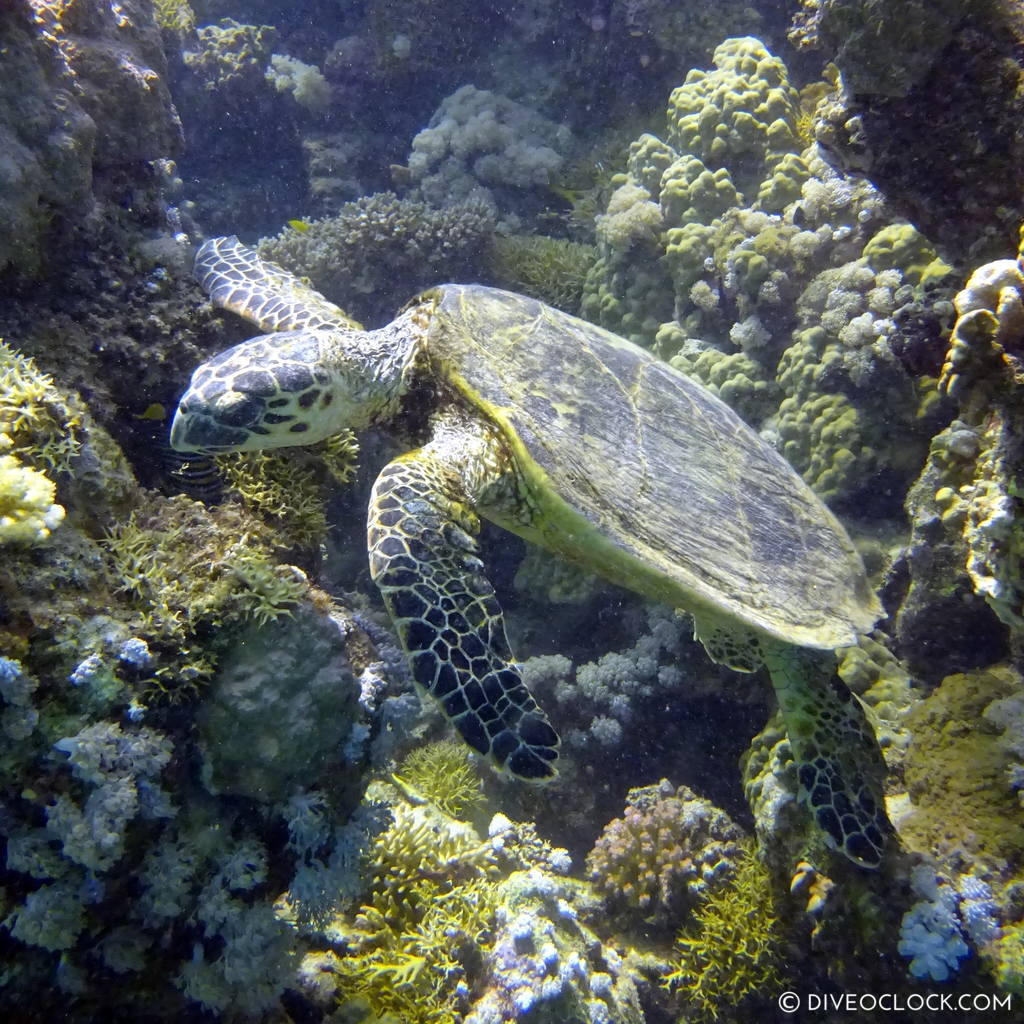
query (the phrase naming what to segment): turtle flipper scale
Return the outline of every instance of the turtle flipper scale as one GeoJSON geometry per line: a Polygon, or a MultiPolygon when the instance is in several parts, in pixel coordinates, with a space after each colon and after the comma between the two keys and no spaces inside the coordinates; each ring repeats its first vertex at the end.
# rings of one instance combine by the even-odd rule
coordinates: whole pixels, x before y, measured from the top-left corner
{"type": "Polygon", "coordinates": [[[856,863],[871,868],[879,866],[891,827],[886,816],[882,783],[886,768],[864,708],[835,675],[835,653],[801,648],[766,640],[762,642],[764,660],[770,672],[797,766],[801,796],[832,845],[856,863]]]}
{"type": "Polygon", "coordinates": [[[280,266],[262,258],[252,249],[242,244],[236,236],[211,238],[196,251],[194,275],[214,304],[246,318],[267,332],[280,332],[304,329],[320,329],[337,330],[340,326],[359,330],[361,326],[314,289],[280,266]]]}
{"type": "Polygon", "coordinates": [[[507,641],[501,607],[476,555],[477,518],[470,509],[460,477],[433,454],[422,449],[395,459],[383,469],[373,488],[368,521],[370,568],[409,658],[416,682],[435,698],[465,741],[478,752],[490,756],[499,768],[531,781],[553,777],[559,738],[523,682],[507,641]]]}

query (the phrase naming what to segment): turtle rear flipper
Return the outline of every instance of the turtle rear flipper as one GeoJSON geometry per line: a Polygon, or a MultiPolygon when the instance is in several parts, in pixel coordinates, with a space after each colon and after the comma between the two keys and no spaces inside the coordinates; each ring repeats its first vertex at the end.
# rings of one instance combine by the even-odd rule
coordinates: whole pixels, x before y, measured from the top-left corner
{"type": "Polygon", "coordinates": [[[336,330],[345,327],[360,331],[361,326],[309,285],[273,262],[261,258],[255,251],[241,243],[236,235],[209,239],[197,251],[194,268],[195,276],[214,304],[246,318],[268,333],[312,329],[336,330]]]}
{"type": "Polygon", "coordinates": [[[876,868],[881,864],[885,842],[892,829],[886,815],[883,789],[886,767],[865,710],[837,676],[835,653],[828,651],[797,647],[756,633],[713,614],[705,612],[694,615],[696,637],[714,661],[741,672],[753,672],[763,663],[769,670],[797,768],[800,798],[808,807],[829,845],[863,867],[876,868]]]}
{"type": "Polygon", "coordinates": [[[882,860],[886,839],[892,828],[886,815],[882,785],[885,775],[885,765],[872,728],[859,701],[837,677],[835,652],[798,648],[784,643],[765,640],[762,644],[765,664],[769,669],[797,767],[801,795],[830,844],[862,867],[877,868],[882,860]]]}
{"type": "Polygon", "coordinates": [[[554,775],[558,736],[526,688],[508,645],[501,607],[476,555],[477,520],[459,474],[426,448],[395,459],[383,469],[374,486],[369,510],[368,533],[371,571],[409,657],[414,677],[438,702],[465,742],[506,771],[529,780],[539,781],[554,775]]]}

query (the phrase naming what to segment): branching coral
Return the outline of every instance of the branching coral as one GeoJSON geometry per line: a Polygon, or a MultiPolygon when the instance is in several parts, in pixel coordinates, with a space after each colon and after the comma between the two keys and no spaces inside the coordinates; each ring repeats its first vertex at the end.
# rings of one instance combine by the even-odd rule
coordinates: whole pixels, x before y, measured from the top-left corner
{"type": "Polygon", "coordinates": [[[492,251],[492,264],[502,284],[514,290],[523,292],[569,313],[578,313],[586,277],[596,257],[596,252],[592,246],[561,239],[538,235],[496,236],[492,251]]]}
{"type": "MultiPolygon", "coordinates": [[[[185,678],[193,684],[211,671],[210,652],[196,648],[195,635],[200,628],[248,619],[267,623],[285,614],[308,594],[308,584],[289,567],[274,565],[267,531],[237,506],[226,505],[213,510],[182,496],[174,498],[153,497],[147,509],[137,511],[110,531],[106,544],[121,591],[131,596],[138,610],[140,634],[171,654],[184,657],[190,666],[185,678]]],[[[178,676],[180,664],[175,671],[166,665],[162,671],[178,676]]]]}
{"type": "Polygon", "coordinates": [[[493,230],[493,213],[479,201],[460,202],[441,210],[391,193],[378,193],[344,205],[335,217],[309,221],[303,232],[287,228],[275,237],[262,239],[258,247],[260,255],[312,280],[313,285],[333,301],[360,319],[388,317],[420,287],[455,278],[484,251],[493,230]]]}
{"type": "Polygon", "coordinates": [[[410,1024],[455,1024],[460,1018],[460,1000],[464,1000],[466,969],[492,925],[496,908],[493,855],[487,843],[480,843],[465,826],[435,819],[422,808],[395,805],[393,825],[375,840],[367,855],[371,878],[369,899],[356,916],[351,936],[358,944],[358,953],[335,961],[333,968],[343,982],[346,996],[363,996],[378,1015],[393,1014],[410,1024]]]}
{"type": "Polygon", "coordinates": [[[0,444],[0,448],[13,446],[21,460],[55,473],[69,472],[73,461],[81,446],[82,412],[56,388],[51,377],[38,369],[34,361],[0,341],[0,437],[6,436],[9,443],[0,444]]]}
{"type": "Polygon", "coordinates": [[[228,486],[248,508],[274,525],[298,547],[316,546],[323,540],[328,528],[324,510],[325,488],[328,479],[340,484],[348,483],[355,471],[358,444],[352,432],[345,432],[308,448],[284,452],[272,450],[226,454],[215,459],[218,468],[225,476],[228,486]]]}
{"type": "Polygon", "coordinates": [[[398,780],[429,800],[446,814],[457,817],[467,811],[471,811],[481,803],[480,778],[468,759],[468,753],[464,744],[451,740],[442,740],[414,749],[403,761],[398,772],[398,780]]]}
{"type": "Polygon", "coordinates": [[[723,1011],[741,1007],[745,1000],[770,997],[778,990],[783,976],[782,950],[777,911],[769,873],[751,849],[740,861],[732,884],[714,892],[695,913],[694,925],[677,939],[678,956],[671,970],[664,975],[663,984],[679,993],[694,1010],[694,1020],[719,1020],[723,1011]]]}

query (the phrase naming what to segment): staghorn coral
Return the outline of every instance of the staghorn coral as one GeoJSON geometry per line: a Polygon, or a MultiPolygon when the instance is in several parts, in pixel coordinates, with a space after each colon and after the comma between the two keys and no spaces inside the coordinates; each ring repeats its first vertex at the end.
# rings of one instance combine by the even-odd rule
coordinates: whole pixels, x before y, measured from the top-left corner
{"type": "Polygon", "coordinates": [[[341,485],[348,484],[355,472],[358,444],[354,435],[348,431],[314,445],[285,453],[269,450],[221,455],[214,459],[229,488],[247,508],[278,528],[299,547],[315,547],[324,540],[328,527],[324,508],[326,486],[330,482],[341,485]]]}
{"type": "Polygon", "coordinates": [[[781,985],[785,972],[776,902],[769,873],[750,847],[738,861],[733,881],[710,895],[695,912],[693,925],[677,938],[677,956],[670,970],[662,976],[662,985],[676,992],[697,1020],[720,1020],[723,1012],[732,1009],[735,1013],[761,1000],[772,999],[781,985]]]}
{"type": "Polygon", "coordinates": [[[630,790],[623,816],[608,823],[586,860],[587,873],[614,917],[636,927],[642,925],[664,928],[698,907],[709,895],[733,880],[743,837],[742,831],[720,810],[682,785],[675,790],[666,779],[659,784],[630,790]]]}
{"type": "Polygon", "coordinates": [[[479,777],[470,761],[464,744],[451,740],[440,740],[414,749],[404,759],[398,769],[397,780],[401,785],[410,787],[418,795],[424,797],[446,814],[455,817],[474,810],[482,803],[479,777]]]}
{"type": "Polygon", "coordinates": [[[502,286],[527,294],[566,312],[577,314],[581,302],[586,276],[596,257],[596,252],[592,246],[567,240],[539,235],[498,235],[493,241],[491,265],[502,286]]]}

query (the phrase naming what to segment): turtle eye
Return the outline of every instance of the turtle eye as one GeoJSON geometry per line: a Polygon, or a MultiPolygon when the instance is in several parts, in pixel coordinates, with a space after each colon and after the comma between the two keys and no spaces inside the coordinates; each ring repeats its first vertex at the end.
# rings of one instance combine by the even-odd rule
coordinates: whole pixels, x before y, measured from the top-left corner
{"type": "Polygon", "coordinates": [[[264,409],[264,403],[258,398],[242,394],[238,392],[230,392],[217,400],[213,411],[217,421],[225,425],[241,427],[250,426],[261,419],[264,409]]]}

